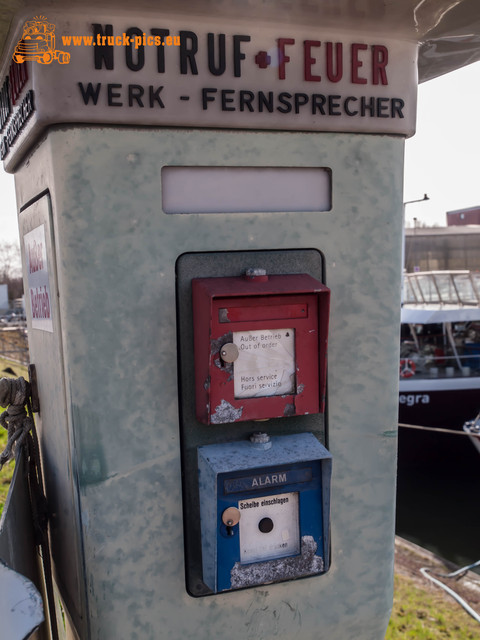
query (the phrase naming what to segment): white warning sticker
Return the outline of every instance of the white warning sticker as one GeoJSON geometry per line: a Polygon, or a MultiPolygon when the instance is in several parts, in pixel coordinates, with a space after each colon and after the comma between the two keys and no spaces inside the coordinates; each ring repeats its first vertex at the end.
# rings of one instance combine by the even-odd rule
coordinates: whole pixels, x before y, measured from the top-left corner
{"type": "Polygon", "coordinates": [[[53,332],[53,326],[50,287],[46,245],[45,225],[42,224],[23,236],[24,243],[28,288],[26,293],[30,302],[32,322],[32,328],[50,332],[53,332]]]}
{"type": "Polygon", "coordinates": [[[263,397],[277,395],[294,394],[296,389],[295,380],[295,329],[290,328],[286,329],[233,332],[233,341],[240,353],[234,364],[234,392],[235,398],[263,397]]]}

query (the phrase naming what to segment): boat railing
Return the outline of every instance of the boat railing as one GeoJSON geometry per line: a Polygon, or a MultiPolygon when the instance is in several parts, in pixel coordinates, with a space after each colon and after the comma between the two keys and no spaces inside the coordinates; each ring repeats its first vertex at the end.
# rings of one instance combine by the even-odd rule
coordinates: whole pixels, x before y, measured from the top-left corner
{"type": "Polygon", "coordinates": [[[443,355],[439,356],[414,353],[409,354],[401,358],[399,372],[401,380],[411,378],[424,379],[447,378],[480,377],[480,345],[475,345],[475,348],[469,353],[461,355],[443,355]]]}

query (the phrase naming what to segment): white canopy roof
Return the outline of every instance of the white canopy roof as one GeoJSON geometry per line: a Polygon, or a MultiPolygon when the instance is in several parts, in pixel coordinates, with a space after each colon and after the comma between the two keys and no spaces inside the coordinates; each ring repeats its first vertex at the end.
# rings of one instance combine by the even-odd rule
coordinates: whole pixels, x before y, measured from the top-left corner
{"type": "Polygon", "coordinates": [[[436,306],[430,304],[428,305],[418,305],[410,307],[406,306],[402,308],[401,315],[401,322],[405,324],[427,324],[434,323],[457,322],[480,321],[480,308],[475,306],[470,307],[466,306],[465,307],[441,305],[436,306]]]}

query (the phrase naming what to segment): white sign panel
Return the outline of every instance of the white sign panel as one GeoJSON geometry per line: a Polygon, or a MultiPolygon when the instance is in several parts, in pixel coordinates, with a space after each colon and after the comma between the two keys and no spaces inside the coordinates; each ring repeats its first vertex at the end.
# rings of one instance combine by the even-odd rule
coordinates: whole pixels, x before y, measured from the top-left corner
{"type": "Polygon", "coordinates": [[[258,330],[237,332],[233,332],[233,343],[237,346],[239,354],[237,359],[234,363],[234,392],[235,398],[246,398],[293,394],[296,390],[295,377],[295,330],[291,328],[275,330],[258,330]]]}
{"type": "Polygon", "coordinates": [[[417,79],[417,43],[392,39],[381,35],[354,34],[313,26],[220,20],[157,13],[143,16],[136,11],[115,17],[92,12],[65,17],[52,12],[46,17],[32,17],[16,24],[10,45],[13,64],[9,74],[26,63],[28,70],[14,86],[21,88],[18,96],[10,96],[12,83],[3,84],[1,90],[7,100],[0,121],[2,133],[1,154],[9,163],[8,153],[23,145],[21,130],[30,135],[40,128],[58,122],[215,127],[231,128],[383,133],[413,135],[415,126],[417,79]]]}
{"type": "Polygon", "coordinates": [[[31,308],[32,328],[50,332],[53,332],[52,309],[46,248],[45,225],[41,225],[24,235],[24,242],[28,287],[27,293],[31,308]]]}
{"type": "Polygon", "coordinates": [[[300,548],[298,492],[293,492],[239,501],[238,506],[241,515],[239,523],[240,559],[242,563],[248,563],[284,557],[299,554],[300,548]]]}

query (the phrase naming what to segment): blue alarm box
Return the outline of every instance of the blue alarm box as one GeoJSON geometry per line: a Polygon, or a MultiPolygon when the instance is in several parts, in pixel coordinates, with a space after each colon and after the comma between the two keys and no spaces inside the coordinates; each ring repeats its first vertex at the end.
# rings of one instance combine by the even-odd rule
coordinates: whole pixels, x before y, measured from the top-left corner
{"type": "Polygon", "coordinates": [[[332,456],[312,433],[269,437],[265,434],[255,434],[248,440],[202,446],[198,450],[200,514],[203,581],[214,593],[322,574],[329,569],[330,490],[332,456]]]}

